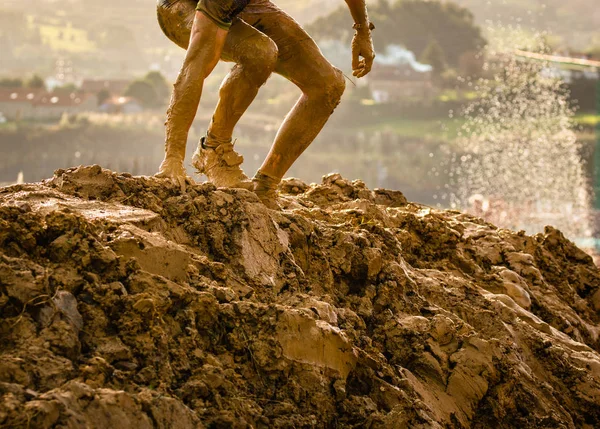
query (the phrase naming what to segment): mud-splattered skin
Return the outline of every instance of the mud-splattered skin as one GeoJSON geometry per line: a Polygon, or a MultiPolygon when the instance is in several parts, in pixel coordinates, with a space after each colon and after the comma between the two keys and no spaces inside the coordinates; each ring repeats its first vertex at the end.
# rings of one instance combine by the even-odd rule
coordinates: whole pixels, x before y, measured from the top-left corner
{"type": "MultiPolygon", "coordinates": [[[[188,131],[197,109],[204,79],[212,70],[218,58],[236,63],[220,87],[220,98],[208,131],[214,141],[230,141],[234,127],[256,96],[259,89],[273,72],[282,75],[302,89],[302,95],[281,126],[271,150],[259,171],[278,182],[319,133],[338,104],[345,89],[344,75],[328,62],[310,36],[290,17],[268,0],[252,0],[234,20],[229,32],[220,29],[201,13],[195,11],[196,2],[192,0],[160,0],[158,6],[158,16],[160,25],[165,34],[178,45],[189,50],[175,86],[167,118],[166,156],[158,175],[171,178],[184,187],[185,174],[183,164],[188,131]]],[[[359,78],[370,72],[374,56],[366,8],[364,0],[346,0],[358,28],[353,43],[353,74],[359,78]]]]}

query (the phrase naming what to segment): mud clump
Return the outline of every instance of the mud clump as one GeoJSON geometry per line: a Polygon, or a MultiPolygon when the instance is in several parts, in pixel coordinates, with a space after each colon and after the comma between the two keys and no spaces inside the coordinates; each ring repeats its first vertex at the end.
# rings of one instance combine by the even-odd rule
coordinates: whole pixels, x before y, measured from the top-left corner
{"type": "Polygon", "coordinates": [[[193,186],[184,194],[165,182],[116,173],[93,166],[57,172],[49,181],[0,189],[0,427],[15,428],[87,427],[152,428],[491,428],[600,428],[600,272],[590,258],[552,227],[534,237],[501,229],[472,216],[408,203],[400,192],[367,189],[363,183],[330,174],[319,186],[288,179],[281,186],[282,213],[266,209],[252,192],[217,188],[209,184],[193,186]]]}

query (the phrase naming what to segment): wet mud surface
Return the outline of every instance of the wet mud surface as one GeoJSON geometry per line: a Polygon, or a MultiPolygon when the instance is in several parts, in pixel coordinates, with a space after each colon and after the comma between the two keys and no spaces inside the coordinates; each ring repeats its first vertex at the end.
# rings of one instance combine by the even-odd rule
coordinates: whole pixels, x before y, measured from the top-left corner
{"type": "Polygon", "coordinates": [[[281,186],[283,212],[268,211],[250,191],[218,189],[209,184],[191,186],[183,196],[176,187],[154,179],[119,175],[95,166],[57,172],[54,178],[42,183],[0,189],[0,428],[92,427],[105,428],[586,428],[600,427],[600,273],[589,257],[553,228],[533,237],[493,227],[479,219],[457,212],[439,211],[407,202],[400,192],[368,189],[361,183],[330,175],[318,186],[287,179],[281,186]]]}

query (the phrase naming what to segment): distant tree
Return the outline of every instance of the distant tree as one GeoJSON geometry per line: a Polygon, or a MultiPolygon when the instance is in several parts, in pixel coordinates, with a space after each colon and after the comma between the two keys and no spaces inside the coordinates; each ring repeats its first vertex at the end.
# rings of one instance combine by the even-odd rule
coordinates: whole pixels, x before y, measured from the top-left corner
{"type": "Polygon", "coordinates": [[[484,66],[484,61],[483,57],[480,53],[471,51],[463,53],[459,59],[459,66],[458,70],[462,76],[478,77],[482,74],[484,66]]]}
{"type": "Polygon", "coordinates": [[[0,87],[17,88],[23,87],[23,83],[22,79],[18,78],[0,78],[0,87]]]}
{"type": "Polygon", "coordinates": [[[168,99],[171,93],[171,89],[165,77],[158,71],[149,71],[144,78],[145,81],[151,84],[156,92],[158,104],[164,104],[168,99]]]}
{"type": "Polygon", "coordinates": [[[433,70],[433,76],[440,77],[443,73],[447,66],[444,51],[436,39],[432,39],[422,53],[420,57],[420,62],[424,63],[432,66],[433,70]]]}
{"type": "Polygon", "coordinates": [[[79,91],[80,89],[78,86],[73,83],[66,83],[62,85],[54,88],[53,91],[54,93],[67,94],[68,94],[79,91]]]}
{"type": "Polygon", "coordinates": [[[46,89],[46,87],[45,82],[43,78],[36,74],[35,73],[32,77],[25,82],[25,87],[29,88],[38,89],[46,89]]]}
{"type": "Polygon", "coordinates": [[[111,98],[111,96],[110,92],[106,89],[101,89],[97,94],[97,102],[98,106],[102,105],[103,104],[109,99],[111,98]]]}
{"type": "Polygon", "coordinates": [[[136,98],[145,108],[152,107],[156,107],[158,103],[158,96],[155,89],[153,85],[147,81],[142,79],[139,79],[134,81],[129,85],[124,94],[126,96],[136,98]]]}
{"type": "MultiPolygon", "coordinates": [[[[381,0],[370,6],[369,16],[376,26],[373,36],[376,49],[380,51],[390,44],[402,45],[416,54],[423,52],[432,39],[436,40],[443,51],[448,66],[458,67],[461,55],[466,52],[479,52],[487,43],[481,33],[480,27],[475,24],[474,16],[469,10],[449,1],[400,0],[391,4],[385,0],[381,0]]],[[[328,15],[318,19],[308,26],[308,31],[318,39],[338,39],[348,43],[353,35],[351,28],[352,21],[345,8],[340,8],[328,15]]]]}

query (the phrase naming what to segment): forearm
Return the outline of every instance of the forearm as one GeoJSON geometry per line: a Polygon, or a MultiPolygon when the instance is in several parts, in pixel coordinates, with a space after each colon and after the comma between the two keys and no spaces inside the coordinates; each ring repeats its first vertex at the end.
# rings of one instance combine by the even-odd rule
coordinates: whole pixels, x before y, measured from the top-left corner
{"type": "Polygon", "coordinates": [[[355,23],[359,25],[367,25],[368,21],[368,16],[366,4],[366,0],[345,0],[347,4],[352,16],[355,23]]]}
{"type": "Polygon", "coordinates": [[[189,130],[196,115],[202,93],[203,79],[199,80],[198,67],[192,62],[186,61],[183,66],[175,84],[168,111],[166,121],[166,147],[165,145],[166,156],[179,159],[183,161],[185,157],[186,147],[189,130]]]}

